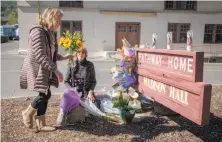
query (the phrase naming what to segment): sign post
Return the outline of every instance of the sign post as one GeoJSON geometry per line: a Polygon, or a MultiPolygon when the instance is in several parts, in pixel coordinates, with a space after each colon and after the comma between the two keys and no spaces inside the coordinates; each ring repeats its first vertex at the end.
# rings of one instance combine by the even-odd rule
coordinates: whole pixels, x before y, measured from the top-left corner
{"type": "Polygon", "coordinates": [[[204,52],[199,52],[178,50],[156,49],[137,49],[137,60],[138,86],[138,91],[144,95],[146,95],[150,97],[159,103],[176,112],[180,114],[190,120],[200,125],[206,125],[209,123],[210,109],[211,92],[212,86],[209,84],[203,82],[203,64],[204,52]]]}

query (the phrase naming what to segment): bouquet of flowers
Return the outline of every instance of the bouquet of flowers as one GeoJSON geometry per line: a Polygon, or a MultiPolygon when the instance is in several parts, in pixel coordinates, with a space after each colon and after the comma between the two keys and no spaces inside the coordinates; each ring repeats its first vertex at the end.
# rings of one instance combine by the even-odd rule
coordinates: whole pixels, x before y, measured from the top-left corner
{"type": "Polygon", "coordinates": [[[120,115],[123,121],[127,123],[131,122],[135,114],[135,112],[141,109],[141,104],[139,100],[136,99],[140,96],[136,93],[136,92],[132,87],[136,85],[137,80],[136,79],[136,74],[134,70],[135,68],[136,48],[138,48],[137,44],[136,47],[132,47],[128,41],[124,38],[122,40],[123,44],[122,49],[117,50],[122,56],[120,63],[111,69],[111,74],[114,76],[112,77],[115,82],[115,85],[113,85],[114,90],[115,90],[113,94],[113,107],[116,108],[120,109],[121,112],[120,115]]]}
{"type": "MultiPolygon", "coordinates": [[[[84,46],[83,42],[84,44],[83,36],[82,32],[78,32],[72,33],[68,30],[67,30],[62,34],[64,35],[60,38],[59,42],[59,46],[64,48],[65,51],[71,54],[73,54],[79,49],[84,47],[84,46]]],[[[69,64],[71,61],[72,60],[69,60],[69,64]]]]}

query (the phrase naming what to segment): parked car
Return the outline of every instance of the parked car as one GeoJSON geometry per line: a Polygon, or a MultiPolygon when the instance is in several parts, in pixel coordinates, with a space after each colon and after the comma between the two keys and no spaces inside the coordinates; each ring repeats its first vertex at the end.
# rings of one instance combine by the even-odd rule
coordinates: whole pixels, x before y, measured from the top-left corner
{"type": "Polygon", "coordinates": [[[9,40],[12,40],[16,38],[16,26],[12,25],[5,25],[1,26],[1,30],[0,34],[1,32],[1,36],[8,36],[9,40]]]}

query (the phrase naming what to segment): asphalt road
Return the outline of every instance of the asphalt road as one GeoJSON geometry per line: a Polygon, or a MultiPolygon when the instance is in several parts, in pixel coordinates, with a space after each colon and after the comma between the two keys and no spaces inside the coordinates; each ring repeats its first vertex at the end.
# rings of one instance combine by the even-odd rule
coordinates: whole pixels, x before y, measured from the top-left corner
{"type": "MultiPolygon", "coordinates": [[[[11,41],[13,42],[5,43],[1,44],[1,98],[15,97],[24,96],[30,96],[37,95],[37,93],[35,92],[30,91],[26,90],[21,90],[19,86],[19,82],[20,68],[24,58],[24,56],[20,56],[17,54],[18,50],[18,41],[11,41]]],[[[93,61],[96,71],[97,83],[96,90],[107,89],[105,90],[110,90],[112,85],[113,85],[113,82],[111,78],[110,71],[111,67],[115,66],[116,62],[106,61],[93,61]]],[[[211,84],[222,84],[222,64],[205,64],[204,67],[204,81],[211,84]]],[[[67,61],[63,61],[58,63],[58,66],[65,76],[67,65],[67,61]]],[[[61,83],[59,87],[60,88],[56,88],[52,87],[52,91],[57,94],[63,92],[65,87],[63,83],[61,83]]]]}

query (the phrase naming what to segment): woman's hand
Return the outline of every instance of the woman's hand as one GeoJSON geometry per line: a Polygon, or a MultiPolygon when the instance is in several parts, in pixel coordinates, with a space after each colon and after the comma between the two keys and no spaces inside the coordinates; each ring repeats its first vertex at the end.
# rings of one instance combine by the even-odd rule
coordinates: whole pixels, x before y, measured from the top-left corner
{"type": "Polygon", "coordinates": [[[59,82],[62,82],[63,80],[63,75],[57,68],[55,72],[55,73],[58,78],[59,82]]]}
{"type": "Polygon", "coordinates": [[[69,53],[67,53],[67,54],[63,56],[64,60],[69,59],[73,59],[74,55],[69,53]]]}
{"type": "Polygon", "coordinates": [[[95,100],[94,94],[93,91],[89,91],[87,98],[92,102],[96,101],[95,100]]]}

